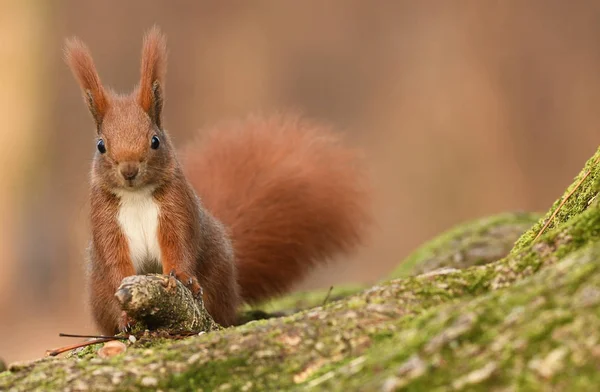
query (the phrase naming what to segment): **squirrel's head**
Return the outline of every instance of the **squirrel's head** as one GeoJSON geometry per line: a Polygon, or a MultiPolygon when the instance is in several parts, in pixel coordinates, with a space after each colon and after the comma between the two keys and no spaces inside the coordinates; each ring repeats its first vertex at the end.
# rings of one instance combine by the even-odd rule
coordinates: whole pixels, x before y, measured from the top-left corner
{"type": "Polygon", "coordinates": [[[96,151],[92,174],[92,181],[97,181],[111,188],[135,189],[148,186],[157,186],[171,177],[177,165],[169,138],[162,125],[163,92],[166,67],[166,41],[158,28],[154,27],[144,37],[141,65],[141,77],[139,85],[129,95],[119,95],[103,87],[88,48],[77,38],[68,39],[65,48],[65,58],[82,89],[84,100],[88,107],[96,124],[96,151]]]}

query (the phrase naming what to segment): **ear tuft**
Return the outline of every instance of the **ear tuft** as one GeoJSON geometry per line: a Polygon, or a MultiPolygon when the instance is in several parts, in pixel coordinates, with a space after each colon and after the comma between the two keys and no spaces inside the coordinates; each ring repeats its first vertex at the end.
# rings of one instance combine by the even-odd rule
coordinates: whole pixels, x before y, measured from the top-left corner
{"type": "Polygon", "coordinates": [[[74,37],[66,40],[64,51],[64,58],[78,82],[83,92],[83,97],[91,112],[98,126],[100,125],[109,105],[107,97],[97,72],[94,62],[86,45],[76,37],[74,37]]]}
{"type": "Polygon", "coordinates": [[[166,39],[157,26],[153,26],[147,33],[144,38],[142,54],[141,69],[141,77],[138,95],[138,102],[160,129],[161,123],[161,114],[163,103],[163,92],[166,69],[167,52],[166,43],[166,39]]]}

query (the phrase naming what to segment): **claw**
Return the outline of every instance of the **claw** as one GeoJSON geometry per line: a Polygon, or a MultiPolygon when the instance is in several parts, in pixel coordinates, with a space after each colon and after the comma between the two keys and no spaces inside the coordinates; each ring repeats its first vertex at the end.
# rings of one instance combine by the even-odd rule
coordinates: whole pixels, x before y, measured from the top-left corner
{"type": "Polygon", "coordinates": [[[193,293],[193,296],[195,300],[198,300],[203,299],[203,289],[200,285],[196,293],[193,293]]]}
{"type": "Polygon", "coordinates": [[[176,274],[175,269],[172,269],[169,274],[170,277],[176,277],[176,274]]]}
{"type": "Polygon", "coordinates": [[[128,333],[132,331],[135,324],[135,321],[130,319],[125,311],[123,311],[121,315],[121,320],[119,323],[119,331],[124,333],[128,333]]]}

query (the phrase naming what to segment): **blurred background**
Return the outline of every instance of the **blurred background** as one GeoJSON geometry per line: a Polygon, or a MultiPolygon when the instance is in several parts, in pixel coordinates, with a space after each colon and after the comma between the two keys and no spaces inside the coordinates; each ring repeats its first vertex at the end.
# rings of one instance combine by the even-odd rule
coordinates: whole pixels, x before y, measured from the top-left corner
{"type": "Polygon", "coordinates": [[[166,88],[165,122],[179,147],[201,129],[250,113],[296,108],[311,118],[331,123],[347,136],[348,143],[365,148],[375,189],[376,226],[370,243],[353,259],[316,272],[301,288],[323,287],[342,282],[371,282],[382,277],[419,244],[461,221],[505,211],[546,211],[598,147],[600,116],[600,3],[596,1],[565,2],[560,0],[502,1],[362,1],[356,0],[306,1],[206,1],[184,2],[152,1],[0,0],[0,110],[2,143],[0,153],[0,354],[8,362],[42,356],[46,349],[74,342],[57,336],[59,332],[92,333],[83,282],[83,258],[88,236],[87,175],[95,146],[93,122],[82,101],[78,87],[62,59],[63,39],[76,34],[90,46],[103,82],[121,91],[129,91],[138,80],[142,33],[156,22],[168,36],[170,54],[166,88]]]}

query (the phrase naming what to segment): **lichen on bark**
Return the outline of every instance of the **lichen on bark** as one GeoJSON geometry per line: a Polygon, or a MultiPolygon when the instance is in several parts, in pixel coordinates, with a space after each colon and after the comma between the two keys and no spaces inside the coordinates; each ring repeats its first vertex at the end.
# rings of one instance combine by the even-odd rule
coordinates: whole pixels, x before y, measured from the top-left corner
{"type": "Polygon", "coordinates": [[[558,200],[546,215],[520,238],[507,256],[495,261],[462,269],[450,268],[389,280],[331,302],[287,316],[258,321],[177,341],[166,341],[141,347],[132,346],[122,355],[106,360],[89,355],[83,358],[49,359],[14,367],[0,374],[0,389],[20,391],[41,390],[293,390],[413,390],[417,391],[456,390],[589,390],[600,383],[597,365],[600,359],[600,210],[596,197],[598,186],[597,152],[574,182],[583,180],[576,190],[573,184],[564,194],[573,193],[539,239],[532,241],[563,198],[558,200]]]}

